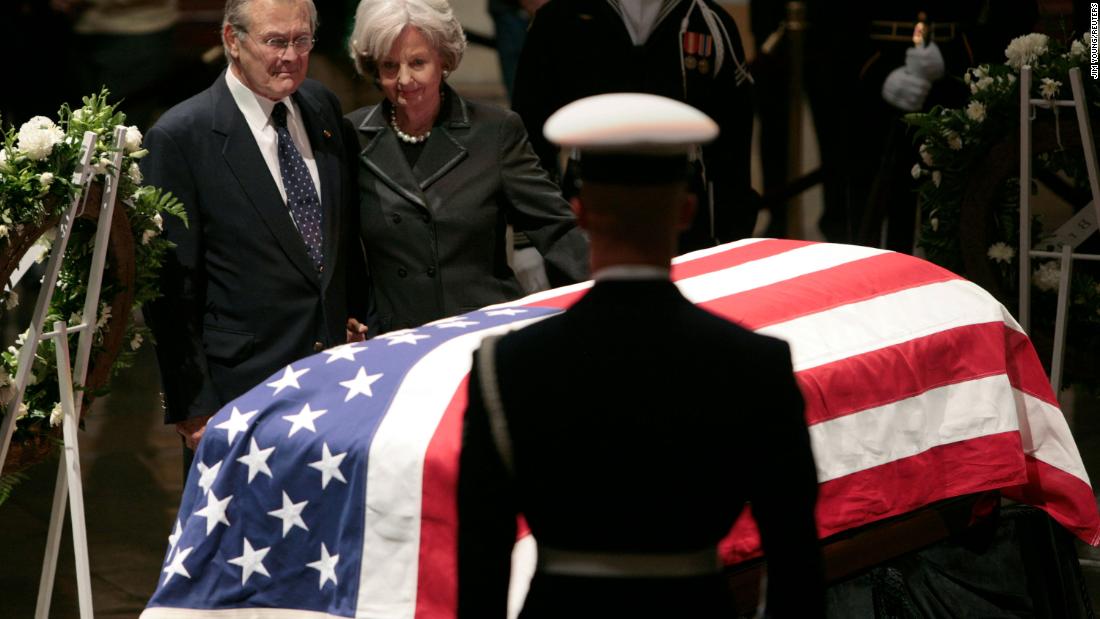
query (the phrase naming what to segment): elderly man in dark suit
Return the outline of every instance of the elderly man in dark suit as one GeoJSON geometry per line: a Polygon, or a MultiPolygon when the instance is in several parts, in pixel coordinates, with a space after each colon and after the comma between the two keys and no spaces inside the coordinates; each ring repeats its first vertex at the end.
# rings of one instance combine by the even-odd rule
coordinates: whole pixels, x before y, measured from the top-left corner
{"type": "Polygon", "coordinates": [[[504,617],[517,512],[524,515],[538,546],[538,564],[520,617],[730,617],[732,609],[716,548],[748,501],[752,503],[768,565],[768,611],[773,618],[823,616],[822,578],[814,515],[816,477],[800,392],[795,382],[787,343],[748,331],[694,306],[668,279],[678,233],[692,221],[694,200],[686,188],[688,147],[714,138],[718,126],[701,112],[685,104],[654,95],[616,94],[579,99],[546,122],[546,137],[566,147],[580,148],[581,190],[573,204],[580,226],[590,233],[594,287],[568,311],[481,345],[471,373],[458,485],[459,617],[486,619],[504,617]]]}
{"type": "Polygon", "coordinates": [[[187,207],[188,225],[166,223],[165,237],[177,245],[167,258],[161,277],[163,297],[146,306],[146,314],[155,335],[165,397],[167,423],[174,423],[190,449],[200,440],[207,419],[222,406],[293,360],[343,342],[363,331],[366,312],[364,266],[354,218],[355,190],[348,171],[340,105],[330,91],[305,77],[316,24],[316,10],[311,0],[228,0],[221,33],[229,67],[210,87],[166,112],[144,138],[150,153],[141,165],[147,181],[170,191],[187,207]]]}

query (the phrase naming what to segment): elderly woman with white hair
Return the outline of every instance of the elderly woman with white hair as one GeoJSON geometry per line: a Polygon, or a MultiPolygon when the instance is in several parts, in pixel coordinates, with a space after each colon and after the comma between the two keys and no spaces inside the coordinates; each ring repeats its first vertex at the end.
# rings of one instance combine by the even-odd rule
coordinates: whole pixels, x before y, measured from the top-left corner
{"type": "Polygon", "coordinates": [[[360,151],[355,158],[360,194],[360,227],[374,289],[381,332],[409,327],[520,297],[524,293],[508,261],[507,225],[525,233],[543,256],[551,285],[563,285],[587,278],[587,242],[557,187],[539,165],[518,115],[504,109],[463,99],[444,81],[460,63],[467,43],[461,26],[446,0],[362,0],[359,4],[349,50],[360,74],[374,79],[386,97],[380,104],[359,109],[347,116],[358,134],[360,151]]]}

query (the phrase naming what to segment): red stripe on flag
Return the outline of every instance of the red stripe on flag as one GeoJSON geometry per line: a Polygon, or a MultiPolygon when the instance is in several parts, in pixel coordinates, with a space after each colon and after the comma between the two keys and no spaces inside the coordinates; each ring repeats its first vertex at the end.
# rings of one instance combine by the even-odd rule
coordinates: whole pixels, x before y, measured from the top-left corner
{"type": "Polygon", "coordinates": [[[1025,456],[1028,480],[1025,484],[1003,489],[1003,494],[1008,498],[1040,508],[1082,540],[1093,546],[1100,545],[1100,514],[1097,509],[1096,497],[1090,485],[1075,476],[1031,456],[1025,456]]]}
{"type": "Polygon", "coordinates": [[[426,450],[423,475],[420,541],[415,619],[440,619],[453,618],[457,607],[457,485],[463,421],[467,400],[468,375],[462,381],[447,407],[426,450]]]}
{"type": "Polygon", "coordinates": [[[1007,350],[1006,359],[1007,370],[1010,382],[1013,387],[1053,406],[1058,407],[1058,402],[1043,367],[1031,342],[1026,335],[1006,326],[1005,345],[1007,350]]]}
{"type": "Polygon", "coordinates": [[[928,284],[961,279],[957,275],[928,262],[898,253],[884,253],[795,277],[790,279],[701,303],[701,307],[753,330],[845,305],[928,284]]]}
{"type": "Polygon", "coordinates": [[[675,281],[735,267],[753,261],[773,256],[806,246],[816,244],[808,241],[784,240],[764,240],[741,246],[734,247],[724,251],[707,255],[694,259],[674,264],[671,268],[671,278],[675,281]]]}
{"type": "MultiPolygon", "coordinates": [[[[919,454],[819,484],[817,519],[819,537],[824,538],[839,532],[909,512],[935,502],[967,494],[1022,484],[1027,480],[1019,433],[1012,431],[971,439],[933,448],[919,454]]],[[[720,544],[720,553],[727,566],[761,555],[759,532],[747,511],[741,515],[732,530],[720,544]]]]}
{"type": "Polygon", "coordinates": [[[1000,322],[962,326],[798,372],[796,377],[806,403],[806,420],[810,425],[915,396],[938,387],[1005,373],[1005,331],[1009,330],[1000,322]],[[920,364],[912,363],[919,358],[920,364]]]}

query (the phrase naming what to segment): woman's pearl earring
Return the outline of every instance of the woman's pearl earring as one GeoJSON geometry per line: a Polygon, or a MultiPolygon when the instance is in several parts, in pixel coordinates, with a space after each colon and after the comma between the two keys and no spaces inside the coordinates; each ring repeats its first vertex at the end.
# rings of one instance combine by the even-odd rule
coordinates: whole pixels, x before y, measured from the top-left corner
{"type": "Polygon", "coordinates": [[[445,80],[450,75],[450,71],[445,69],[442,72],[442,76],[445,80]]]}

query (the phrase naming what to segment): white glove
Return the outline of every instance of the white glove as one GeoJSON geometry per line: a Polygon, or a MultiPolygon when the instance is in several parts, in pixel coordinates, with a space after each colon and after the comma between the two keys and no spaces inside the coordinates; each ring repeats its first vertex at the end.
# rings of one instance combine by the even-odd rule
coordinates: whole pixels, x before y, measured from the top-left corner
{"type": "Polygon", "coordinates": [[[882,91],[882,97],[888,103],[901,110],[908,112],[914,112],[921,109],[932,85],[929,80],[912,74],[904,67],[898,67],[889,74],[883,84],[882,91]]]}
{"type": "Polygon", "coordinates": [[[935,42],[931,42],[924,46],[912,46],[906,52],[905,67],[909,73],[933,82],[945,76],[945,67],[943,57],[935,42]]]}

